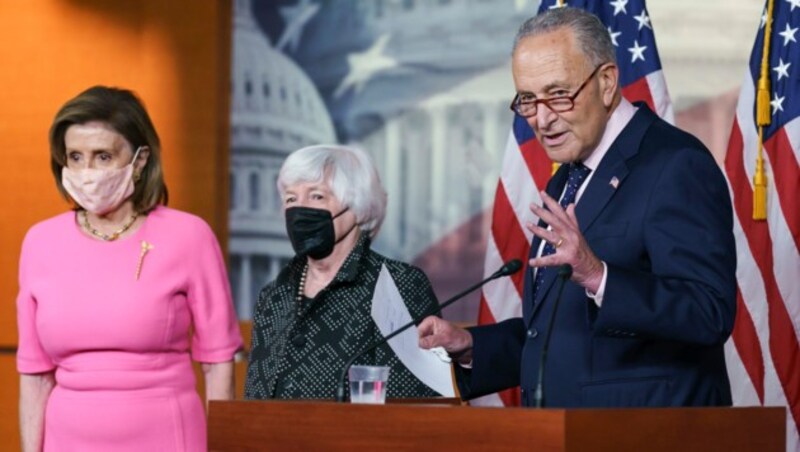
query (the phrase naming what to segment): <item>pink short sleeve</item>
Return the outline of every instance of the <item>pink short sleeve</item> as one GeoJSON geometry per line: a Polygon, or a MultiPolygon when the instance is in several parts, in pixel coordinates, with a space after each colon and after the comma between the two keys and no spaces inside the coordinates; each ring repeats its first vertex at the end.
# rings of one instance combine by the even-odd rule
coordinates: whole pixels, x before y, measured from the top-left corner
{"type": "Polygon", "coordinates": [[[223,362],[232,360],[235,353],[243,347],[237,319],[233,306],[230,287],[226,268],[219,245],[209,226],[203,222],[198,222],[196,242],[194,257],[190,262],[192,268],[187,297],[193,320],[193,334],[191,350],[194,361],[209,363],[223,362]]]}
{"type": "Polygon", "coordinates": [[[19,373],[28,374],[42,373],[53,370],[55,366],[48,354],[44,350],[39,339],[36,322],[37,303],[30,289],[30,280],[35,277],[35,261],[33,241],[29,233],[23,243],[19,267],[19,291],[16,301],[18,333],[17,368],[19,373]]]}

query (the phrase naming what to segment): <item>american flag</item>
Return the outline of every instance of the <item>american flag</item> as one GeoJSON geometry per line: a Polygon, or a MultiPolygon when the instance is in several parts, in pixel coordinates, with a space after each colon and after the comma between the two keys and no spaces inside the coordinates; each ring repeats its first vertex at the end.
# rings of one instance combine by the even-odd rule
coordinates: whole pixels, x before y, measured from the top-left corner
{"type": "MultiPolygon", "coordinates": [[[[552,171],[551,163],[525,120],[516,116],[507,144],[494,204],[491,231],[488,241],[484,267],[486,276],[494,272],[503,262],[516,258],[526,263],[532,236],[523,225],[533,217],[528,206],[532,203],[542,204],[538,192],[544,189],[552,171]]],[[[663,118],[673,123],[673,112],[658,56],[653,29],[644,0],[568,1],[547,0],[540,3],[539,12],[558,7],[564,2],[567,6],[585,9],[598,16],[606,26],[615,48],[623,95],[630,101],[642,101],[663,118]]],[[[487,324],[521,316],[522,287],[524,272],[519,272],[510,279],[506,278],[485,286],[481,299],[478,324],[487,324]]],[[[519,405],[519,390],[513,389],[483,398],[476,403],[490,405],[519,405]]]]}
{"type": "Polygon", "coordinates": [[[787,405],[787,450],[799,450],[798,429],[800,422],[800,298],[800,172],[798,168],[800,141],[800,47],[796,35],[800,26],[800,0],[774,0],[774,12],[770,20],[764,11],[740,95],[725,161],[725,171],[729,182],[735,210],[734,229],[737,247],[737,316],[731,341],[726,345],[726,357],[735,405],[787,405]],[[767,175],[767,221],[753,219],[753,181],[759,137],[755,119],[756,84],[760,75],[767,20],[771,21],[768,56],[771,124],[763,130],[764,167],[767,175]]]}

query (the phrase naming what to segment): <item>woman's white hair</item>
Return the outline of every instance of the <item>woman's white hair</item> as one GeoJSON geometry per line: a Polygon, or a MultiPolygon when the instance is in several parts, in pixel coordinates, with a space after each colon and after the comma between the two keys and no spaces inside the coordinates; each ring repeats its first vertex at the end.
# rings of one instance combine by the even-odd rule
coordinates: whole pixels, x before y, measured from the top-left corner
{"type": "MultiPolygon", "coordinates": [[[[372,160],[364,150],[350,146],[325,144],[305,147],[291,153],[282,165],[277,182],[277,187],[282,197],[289,186],[301,183],[324,183],[328,185],[339,202],[355,214],[356,220],[362,232],[368,233],[371,239],[376,236],[384,219],[386,211],[387,195],[372,160]]],[[[333,216],[339,212],[332,212],[333,216]]]]}

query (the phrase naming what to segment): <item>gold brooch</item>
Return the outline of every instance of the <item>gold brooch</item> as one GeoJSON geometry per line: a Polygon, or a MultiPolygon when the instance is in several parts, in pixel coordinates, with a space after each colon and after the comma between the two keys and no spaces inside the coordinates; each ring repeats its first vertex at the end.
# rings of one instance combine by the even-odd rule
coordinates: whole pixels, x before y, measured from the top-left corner
{"type": "Polygon", "coordinates": [[[139,280],[140,275],[144,259],[147,253],[155,247],[146,241],[142,241],[136,272],[136,280],[139,280]]]}

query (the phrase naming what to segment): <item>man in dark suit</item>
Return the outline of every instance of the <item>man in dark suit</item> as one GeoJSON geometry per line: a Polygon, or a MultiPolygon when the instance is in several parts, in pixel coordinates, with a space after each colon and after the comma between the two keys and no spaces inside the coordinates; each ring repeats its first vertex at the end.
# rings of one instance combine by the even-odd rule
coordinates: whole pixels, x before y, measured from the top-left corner
{"type": "Polygon", "coordinates": [[[544,398],[546,406],[585,407],[731,405],[731,397],[722,348],[732,329],[735,315],[735,251],[730,200],[725,180],[710,153],[697,139],[659,119],[645,104],[632,105],[621,96],[614,50],[606,29],[597,18],[581,9],[553,9],[529,20],[521,28],[515,41],[512,68],[517,94],[512,108],[527,119],[550,158],[562,164],[542,194],[544,206],[530,206],[540,223],[526,225],[534,235],[524,287],[523,317],[464,330],[436,317],[427,318],[419,327],[421,348],[443,346],[460,364],[455,368],[462,397],[468,399],[520,384],[523,404],[534,405],[542,345],[559,291],[558,268],[568,264],[572,269],[555,316],[544,376],[544,398]]]}

